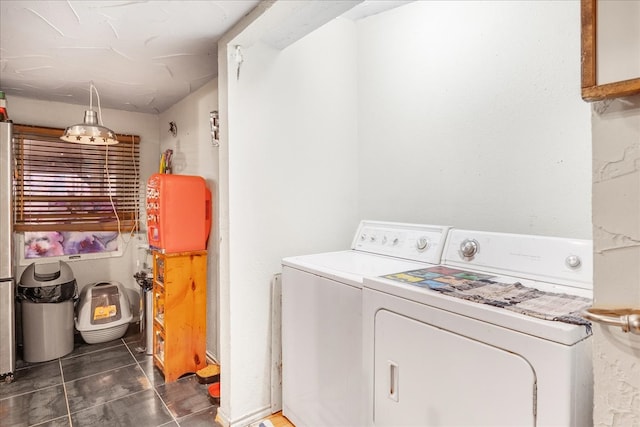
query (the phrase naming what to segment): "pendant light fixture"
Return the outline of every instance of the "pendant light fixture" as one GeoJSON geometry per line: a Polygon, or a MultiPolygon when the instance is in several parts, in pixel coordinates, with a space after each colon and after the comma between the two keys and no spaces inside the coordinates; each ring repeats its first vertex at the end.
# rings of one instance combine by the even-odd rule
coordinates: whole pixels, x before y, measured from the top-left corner
{"type": "Polygon", "coordinates": [[[98,92],[92,81],[90,84],[90,104],[89,109],[84,112],[84,122],[67,127],[60,139],[67,142],[90,145],[113,145],[119,143],[113,131],[107,128],[102,125],[100,101],[98,92]],[[98,115],[93,109],[93,91],[96,92],[98,103],[98,115]]]}

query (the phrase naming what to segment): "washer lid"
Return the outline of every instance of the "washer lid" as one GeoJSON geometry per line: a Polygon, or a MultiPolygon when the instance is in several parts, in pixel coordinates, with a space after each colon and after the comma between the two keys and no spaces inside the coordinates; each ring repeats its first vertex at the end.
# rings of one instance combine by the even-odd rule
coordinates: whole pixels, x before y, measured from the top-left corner
{"type": "Polygon", "coordinates": [[[353,250],[341,251],[283,258],[282,262],[283,266],[294,268],[324,277],[360,288],[362,287],[363,278],[369,276],[377,276],[414,269],[423,268],[429,264],[410,261],[379,255],[375,255],[353,250]]]}

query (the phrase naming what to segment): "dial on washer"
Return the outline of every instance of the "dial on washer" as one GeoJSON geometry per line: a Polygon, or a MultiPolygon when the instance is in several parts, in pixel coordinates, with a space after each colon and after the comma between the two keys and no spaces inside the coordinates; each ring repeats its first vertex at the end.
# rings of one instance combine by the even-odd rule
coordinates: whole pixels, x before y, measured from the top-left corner
{"type": "Polygon", "coordinates": [[[424,251],[429,248],[430,244],[429,239],[425,236],[423,236],[418,238],[416,242],[416,246],[417,250],[421,252],[424,251]]]}

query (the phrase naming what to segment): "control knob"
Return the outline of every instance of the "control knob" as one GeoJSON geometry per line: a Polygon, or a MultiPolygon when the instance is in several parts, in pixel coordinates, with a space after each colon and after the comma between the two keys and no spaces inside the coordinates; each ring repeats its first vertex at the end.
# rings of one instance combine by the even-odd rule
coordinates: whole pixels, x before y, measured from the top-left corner
{"type": "Polygon", "coordinates": [[[571,255],[566,258],[565,262],[567,266],[573,269],[578,268],[581,264],[581,260],[579,256],[575,255],[571,255]]]}
{"type": "Polygon", "coordinates": [[[429,239],[425,236],[423,236],[418,238],[416,242],[416,246],[417,250],[421,252],[424,251],[429,248],[429,243],[430,245],[429,239]]]}
{"type": "Polygon", "coordinates": [[[478,242],[474,239],[465,239],[460,246],[460,253],[463,258],[468,259],[472,259],[478,251],[478,246],[479,248],[478,242]]]}

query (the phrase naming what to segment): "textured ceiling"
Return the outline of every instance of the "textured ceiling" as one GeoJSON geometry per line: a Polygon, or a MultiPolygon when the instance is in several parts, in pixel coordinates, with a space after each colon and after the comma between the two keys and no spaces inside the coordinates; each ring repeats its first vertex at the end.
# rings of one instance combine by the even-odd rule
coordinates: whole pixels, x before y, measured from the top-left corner
{"type": "Polygon", "coordinates": [[[60,1],[0,0],[0,89],[11,95],[77,104],[89,104],[89,83],[94,82],[100,96],[101,106],[123,110],[151,113],[160,113],[217,76],[217,40],[231,27],[258,4],[257,0],[198,1],[60,1]]]}
{"type": "MultiPolygon", "coordinates": [[[[196,0],[103,1],[83,0],[0,0],[0,90],[4,90],[9,100],[12,95],[28,98],[84,105],[89,105],[89,88],[92,81],[100,96],[100,107],[155,114],[162,112],[217,76],[217,41],[223,34],[259,4],[260,0],[196,0]]],[[[310,13],[322,8],[349,9],[343,16],[356,20],[408,3],[403,0],[279,0],[296,4],[299,11],[292,19],[302,21],[310,13]]],[[[272,36],[301,33],[310,24],[306,22],[283,22],[272,36]]]]}

